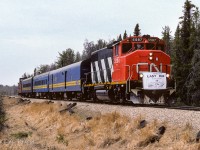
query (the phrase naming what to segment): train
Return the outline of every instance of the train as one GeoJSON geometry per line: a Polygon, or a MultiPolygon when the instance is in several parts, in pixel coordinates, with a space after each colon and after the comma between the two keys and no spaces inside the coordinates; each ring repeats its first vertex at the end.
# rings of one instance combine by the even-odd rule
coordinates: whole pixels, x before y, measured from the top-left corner
{"type": "Polygon", "coordinates": [[[18,94],[24,97],[56,99],[65,99],[69,100],[76,99],[83,101],[89,100],[94,102],[99,101],[107,101],[119,103],[131,102],[135,103],[144,104],[156,103],[165,104],[169,104],[176,90],[175,80],[173,78],[171,61],[170,57],[166,52],[166,47],[165,42],[157,37],[153,37],[148,35],[142,36],[131,36],[119,41],[113,43],[104,48],[97,50],[92,53],[90,58],[61,68],[31,77],[26,79],[20,78],[18,85],[18,94]]]}

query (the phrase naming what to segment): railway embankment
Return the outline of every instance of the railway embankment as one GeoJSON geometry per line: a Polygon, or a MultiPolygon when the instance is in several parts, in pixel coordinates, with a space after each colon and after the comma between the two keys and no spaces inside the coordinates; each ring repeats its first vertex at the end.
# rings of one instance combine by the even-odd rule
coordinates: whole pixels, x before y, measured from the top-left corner
{"type": "MultiPolygon", "coordinates": [[[[66,102],[62,101],[45,101],[33,99],[31,100],[23,100],[20,98],[14,98],[4,97],[3,102],[4,108],[6,115],[5,129],[0,134],[0,139],[1,149],[112,149],[144,149],[148,150],[159,149],[200,149],[200,144],[197,137],[198,127],[191,119],[199,116],[198,112],[188,111],[171,110],[154,108],[135,108],[128,106],[108,105],[89,103],[76,103],[73,101],[66,102]],[[187,120],[187,117],[192,118],[187,120]]],[[[200,121],[196,118],[197,123],[200,121]]]]}

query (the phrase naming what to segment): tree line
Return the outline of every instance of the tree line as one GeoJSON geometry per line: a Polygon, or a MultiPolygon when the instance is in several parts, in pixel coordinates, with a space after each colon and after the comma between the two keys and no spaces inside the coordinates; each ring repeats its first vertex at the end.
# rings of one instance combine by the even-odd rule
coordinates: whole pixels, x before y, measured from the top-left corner
{"type": "MultiPolygon", "coordinates": [[[[172,67],[173,76],[176,82],[176,98],[181,101],[187,104],[193,104],[200,105],[200,54],[200,15],[199,8],[193,4],[190,0],[186,0],[183,6],[183,13],[181,17],[180,15],[180,20],[177,24],[177,28],[174,36],[171,35],[171,31],[169,26],[164,26],[161,33],[162,37],[166,44],[166,53],[171,56],[173,68],[172,67]]],[[[82,54],[79,52],[75,52],[73,49],[69,48],[59,53],[56,61],[50,65],[41,65],[34,70],[34,75],[56,69],[85,59],[90,58],[92,52],[99,49],[103,48],[115,41],[120,41],[130,36],[125,30],[124,34],[119,34],[119,36],[115,39],[108,41],[101,39],[97,40],[97,42],[86,40],[83,44],[84,48],[82,54]]],[[[138,22],[135,27],[132,35],[136,36],[141,35],[141,30],[138,22]]],[[[25,73],[22,77],[30,76],[25,73]]]]}
{"type": "Polygon", "coordinates": [[[17,86],[13,85],[13,86],[4,85],[6,86],[0,84],[0,95],[17,95],[17,86]]]}
{"type": "Polygon", "coordinates": [[[180,20],[178,23],[174,37],[172,36],[171,35],[170,27],[166,25],[163,29],[162,35],[163,41],[164,39],[166,43],[167,53],[172,57],[173,73],[174,77],[176,81],[176,90],[177,88],[176,95],[177,99],[187,104],[200,105],[200,49],[200,15],[199,8],[192,3],[191,1],[187,0],[186,0],[183,7],[183,13],[181,17],[180,15],[180,20]]]}

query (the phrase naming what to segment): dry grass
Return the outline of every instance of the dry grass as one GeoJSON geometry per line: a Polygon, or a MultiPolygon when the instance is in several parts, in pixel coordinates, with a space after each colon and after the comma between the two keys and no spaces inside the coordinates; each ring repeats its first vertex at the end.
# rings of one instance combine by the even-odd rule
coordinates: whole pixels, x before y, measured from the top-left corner
{"type": "Polygon", "coordinates": [[[142,115],[132,119],[115,112],[104,114],[83,111],[85,110],[77,107],[74,109],[75,113],[71,115],[70,113],[59,113],[59,110],[66,106],[50,103],[32,103],[25,105],[19,105],[18,103],[10,102],[6,102],[6,105],[12,105],[12,107],[7,107],[6,111],[9,119],[5,122],[10,126],[0,137],[1,141],[5,141],[1,145],[2,149],[147,149],[145,150],[162,149],[183,150],[189,149],[193,150],[200,149],[200,145],[194,141],[196,133],[190,124],[186,124],[183,128],[178,128],[170,125],[166,122],[160,122],[156,120],[147,123],[143,129],[139,127],[141,121],[149,119],[142,115]],[[158,128],[165,125],[166,131],[163,136],[158,135],[158,128]],[[13,138],[13,136],[21,137],[21,135],[26,135],[25,138],[13,138]],[[89,115],[93,118],[90,120],[84,119],[89,115]],[[159,137],[159,139],[152,142],[152,138],[159,137]]]}
{"type": "Polygon", "coordinates": [[[5,113],[3,107],[3,98],[1,94],[0,96],[0,131],[3,129],[5,121],[6,121],[6,118],[5,113]]]}

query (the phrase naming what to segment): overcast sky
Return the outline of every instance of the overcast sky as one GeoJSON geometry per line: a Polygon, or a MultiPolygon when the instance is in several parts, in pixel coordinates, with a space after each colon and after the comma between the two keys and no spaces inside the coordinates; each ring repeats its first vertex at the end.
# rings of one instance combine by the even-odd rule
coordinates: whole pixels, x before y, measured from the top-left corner
{"type": "MultiPolygon", "coordinates": [[[[128,34],[128,35],[133,33],[136,23],[139,23],[142,34],[148,34],[161,37],[162,27],[169,25],[173,35],[179,21],[179,17],[181,16],[185,0],[105,0],[107,1],[99,0],[0,0],[0,80],[0,84],[7,85],[16,85],[20,76],[25,72],[32,74],[35,67],[39,66],[41,64],[51,64],[57,59],[58,53],[68,48],[71,48],[82,53],[84,40],[95,41],[101,38],[107,40],[115,38],[121,33],[122,35],[126,29],[128,34]]],[[[200,7],[200,0],[191,0],[196,6],[200,7]]]]}

